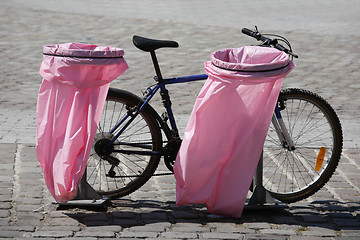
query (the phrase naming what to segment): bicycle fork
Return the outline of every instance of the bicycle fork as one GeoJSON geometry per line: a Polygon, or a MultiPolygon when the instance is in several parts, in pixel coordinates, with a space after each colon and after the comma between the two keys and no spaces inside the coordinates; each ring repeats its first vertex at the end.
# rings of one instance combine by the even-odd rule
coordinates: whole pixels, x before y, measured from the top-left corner
{"type": "Polygon", "coordinates": [[[283,147],[288,149],[289,151],[293,151],[296,149],[294,143],[286,126],[281,115],[279,106],[277,105],[276,105],[274,113],[272,117],[272,123],[274,127],[280,141],[283,147]]]}

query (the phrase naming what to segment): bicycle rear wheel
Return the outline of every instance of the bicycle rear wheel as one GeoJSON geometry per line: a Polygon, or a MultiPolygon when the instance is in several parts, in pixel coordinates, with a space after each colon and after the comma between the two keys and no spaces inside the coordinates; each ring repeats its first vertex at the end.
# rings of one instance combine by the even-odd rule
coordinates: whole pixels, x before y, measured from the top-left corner
{"type": "Polygon", "coordinates": [[[307,198],[319,190],[330,178],[334,172],[338,164],[341,155],[342,147],[342,130],[338,117],[330,105],[323,99],[319,96],[311,92],[299,89],[288,89],[281,91],[278,100],[278,105],[281,110],[281,115],[289,133],[295,145],[295,149],[291,149],[280,141],[274,127],[270,126],[263,150],[263,184],[273,197],[283,202],[288,203],[295,202],[307,198]],[[323,162],[317,161],[317,157],[321,155],[325,149],[325,154],[323,162]],[[315,168],[318,163],[318,169],[315,168]]]}
{"type": "Polygon", "coordinates": [[[150,107],[145,107],[141,112],[119,137],[113,144],[106,154],[102,150],[120,130],[127,122],[123,123],[115,132],[110,133],[110,130],[126,115],[139,104],[142,100],[136,96],[128,92],[117,89],[116,90],[110,89],[108,93],[99,125],[88,161],[86,178],[88,183],[101,195],[117,198],[130,194],[139,188],[148,181],[158,166],[160,155],[155,153],[160,153],[162,145],[162,139],[160,130],[156,121],[149,110],[150,107]]]}

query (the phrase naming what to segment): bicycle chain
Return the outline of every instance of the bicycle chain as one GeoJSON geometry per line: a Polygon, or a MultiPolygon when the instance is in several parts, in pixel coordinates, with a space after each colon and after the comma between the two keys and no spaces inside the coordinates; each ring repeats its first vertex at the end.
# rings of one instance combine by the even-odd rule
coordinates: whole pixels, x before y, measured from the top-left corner
{"type": "Polygon", "coordinates": [[[148,176],[152,176],[150,177],[155,176],[160,176],[173,175],[173,173],[171,172],[167,173],[162,173],[147,175],[138,175],[122,176],[114,176],[110,178],[129,178],[143,176],[147,177],[148,176]]]}

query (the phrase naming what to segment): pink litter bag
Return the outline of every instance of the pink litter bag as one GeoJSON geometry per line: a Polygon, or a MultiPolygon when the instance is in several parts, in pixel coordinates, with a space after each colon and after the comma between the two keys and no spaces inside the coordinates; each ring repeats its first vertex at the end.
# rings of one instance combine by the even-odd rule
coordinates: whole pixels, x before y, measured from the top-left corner
{"type": "Polygon", "coordinates": [[[208,78],[198,96],[192,111],[174,167],[174,172],[176,180],[176,199],[177,205],[192,204],[206,204],[210,213],[227,216],[240,217],[244,206],[249,188],[259,160],[280,90],[283,78],[290,72],[294,65],[286,53],[277,50],[273,48],[256,46],[246,46],[241,48],[220,50],[211,55],[211,61],[205,62],[205,68],[208,78]]]}
{"type": "Polygon", "coordinates": [[[100,119],[110,82],[123,73],[128,67],[123,57],[124,53],[122,49],[111,47],[100,47],[96,45],[73,43],[68,43],[59,45],[45,46],[43,50],[44,55],[40,70],[43,81],[38,93],[37,114],[36,148],[37,158],[43,170],[46,185],[54,198],[58,202],[67,202],[76,196],[79,182],[85,171],[88,158],[100,119]]]}

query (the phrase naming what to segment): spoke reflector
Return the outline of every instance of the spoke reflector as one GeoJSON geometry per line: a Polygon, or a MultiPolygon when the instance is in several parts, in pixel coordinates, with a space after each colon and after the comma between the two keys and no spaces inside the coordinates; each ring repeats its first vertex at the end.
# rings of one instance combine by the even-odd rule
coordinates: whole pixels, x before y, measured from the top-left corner
{"type": "Polygon", "coordinates": [[[325,147],[321,147],[317,157],[316,160],[315,170],[318,171],[320,171],[321,168],[324,160],[325,154],[326,147],[325,149],[325,147]]]}

